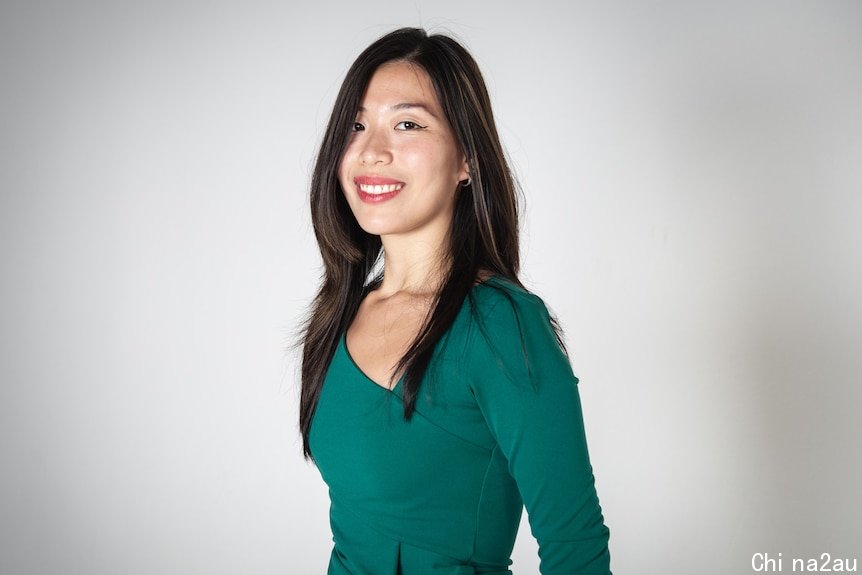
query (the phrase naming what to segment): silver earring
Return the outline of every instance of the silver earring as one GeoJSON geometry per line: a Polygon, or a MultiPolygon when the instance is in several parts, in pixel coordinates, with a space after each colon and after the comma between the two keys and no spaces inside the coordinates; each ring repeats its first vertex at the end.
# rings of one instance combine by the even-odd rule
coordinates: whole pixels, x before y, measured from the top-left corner
{"type": "Polygon", "coordinates": [[[466,180],[462,180],[459,185],[463,188],[469,187],[471,185],[472,181],[470,177],[469,176],[466,180]]]}

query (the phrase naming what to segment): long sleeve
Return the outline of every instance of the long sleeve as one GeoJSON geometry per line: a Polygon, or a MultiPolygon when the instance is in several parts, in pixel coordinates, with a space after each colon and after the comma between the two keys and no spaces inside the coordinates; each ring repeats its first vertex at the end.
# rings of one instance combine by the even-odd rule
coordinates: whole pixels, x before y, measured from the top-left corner
{"type": "Polygon", "coordinates": [[[609,531],[605,525],[594,483],[593,472],[588,453],[577,379],[567,358],[557,342],[545,304],[539,297],[527,292],[501,292],[479,309],[478,319],[481,327],[475,334],[474,353],[470,365],[471,390],[490,429],[508,463],[508,468],[517,485],[528,514],[532,533],[539,545],[540,569],[543,575],[606,575],[610,574],[609,531]]]}

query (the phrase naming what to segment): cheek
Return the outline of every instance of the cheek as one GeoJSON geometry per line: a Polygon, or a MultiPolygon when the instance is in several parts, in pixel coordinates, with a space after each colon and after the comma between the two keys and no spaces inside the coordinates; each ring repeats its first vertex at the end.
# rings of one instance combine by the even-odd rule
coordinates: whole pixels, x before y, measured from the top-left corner
{"type": "Polygon", "coordinates": [[[448,179],[451,177],[457,181],[456,173],[459,171],[459,155],[454,145],[446,139],[440,139],[433,148],[428,150],[427,153],[431,163],[437,171],[440,177],[448,179]]]}
{"type": "Polygon", "coordinates": [[[447,166],[445,155],[438,145],[428,144],[424,145],[416,145],[401,150],[401,156],[405,165],[416,173],[423,173],[427,176],[435,178],[440,178],[443,174],[447,166]]]}
{"type": "Polygon", "coordinates": [[[348,176],[350,161],[349,150],[347,150],[338,165],[337,172],[337,176],[338,180],[342,185],[343,188],[345,186],[345,182],[348,176]]]}

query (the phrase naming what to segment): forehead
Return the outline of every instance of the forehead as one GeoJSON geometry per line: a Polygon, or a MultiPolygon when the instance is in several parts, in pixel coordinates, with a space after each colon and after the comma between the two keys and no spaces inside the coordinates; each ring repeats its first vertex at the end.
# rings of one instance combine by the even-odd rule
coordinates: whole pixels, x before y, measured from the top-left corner
{"type": "Polygon", "coordinates": [[[366,89],[362,102],[362,107],[366,109],[382,106],[390,106],[402,103],[420,103],[438,110],[439,106],[433,85],[429,75],[422,67],[405,61],[393,61],[381,65],[374,73],[366,89]]]}

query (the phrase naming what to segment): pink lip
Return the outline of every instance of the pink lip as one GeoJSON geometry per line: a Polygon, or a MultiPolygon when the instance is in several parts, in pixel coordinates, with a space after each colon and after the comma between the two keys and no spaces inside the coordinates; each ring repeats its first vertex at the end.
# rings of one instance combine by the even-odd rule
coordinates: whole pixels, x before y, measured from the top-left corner
{"type": "Polygon", "coordinates": [[[390,178],[368,175],[370,176],[358,176],[354,178],[357,193],[361,201],[368,203],[381,203],[393,198],[401,191],[401,188],[392,192],[377,194],[373,194],[365,192],[360,189],[360,185],[404,185],[404,182],[390,178]]]}
{"type": "Polygon", "coordinates": [[[372,176],[369,175],[365,176],[358,176],[353,179],[356,184],[371,185],[385,185],[404,184],[401,181],[389,178],[378,176],[372,176]]]}

